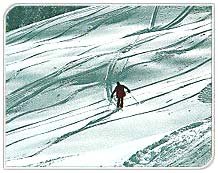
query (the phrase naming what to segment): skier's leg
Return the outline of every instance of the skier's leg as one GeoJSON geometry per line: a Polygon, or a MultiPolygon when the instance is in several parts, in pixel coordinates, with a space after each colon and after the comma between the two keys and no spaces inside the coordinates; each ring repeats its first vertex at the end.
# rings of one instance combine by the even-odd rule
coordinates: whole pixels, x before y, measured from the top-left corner
{"type": "Polygon", "coordinates": [[[118,98],[117,103],[117,108],[119,108],[120,104],[120,98],[118,98]]]}
{"type": "Polygon", "coordinates": [[[123,102],[124,98],[122,96],[121,100],[120,107],[123,108],[123,102]]]}

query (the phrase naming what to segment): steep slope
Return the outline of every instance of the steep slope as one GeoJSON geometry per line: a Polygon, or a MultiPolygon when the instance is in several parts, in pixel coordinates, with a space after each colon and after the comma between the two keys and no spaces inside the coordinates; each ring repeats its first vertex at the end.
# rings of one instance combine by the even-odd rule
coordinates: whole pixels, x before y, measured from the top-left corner
{"type": "MultiPolygon", "coordinates": [[[[58,160],[58,158],[71,158],[82,154],[106,149],[154,135],[169,132],[189,124],[211,116],[211,102],[202,102],[201,97],[202,89],[211,84],[211,64],[212,56],[211,47],[212,43],[211,8],[207,7],[171,6],[163,6],[156,8],[152,6],[92,6],[29,25],[6,34],[5,59],[6,80],[5,153],[6,166],[17,166],[40,165],[48,160],[58,160]],[[126,84],[132,91],[125,97],[124,110],[117,112],[110,96],[112,89],[117,81],[126,84]]],[[[61,162],[63,166],[79,166],[68,162],[61,162]]],[[[89,163],[81,163],[85,166],[89,163]]],[[[107,162],[102,166],[108,166],[107,162]]],[[[100,164],[90,166],[99,166],[100,164]]]]}

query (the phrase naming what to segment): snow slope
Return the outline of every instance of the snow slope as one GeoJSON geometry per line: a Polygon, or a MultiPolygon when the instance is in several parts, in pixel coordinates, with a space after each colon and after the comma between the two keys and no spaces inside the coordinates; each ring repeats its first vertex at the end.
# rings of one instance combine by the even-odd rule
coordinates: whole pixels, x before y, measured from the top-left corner
{"type": "MultiPolygon", "coordinates": [[[[211,116],[211,101],[202,101],[201,96],[204,89],[211,85],[212,42],[211,7],[169,6],[126,6],[114,5],[112,6],[92,6],[29,25],[6,34],[5,59],[6,82],[5,151],[5,166],[10,167],[53,166],[57,165],[70,167],[81,166],[105,166],[114,167],[115,163],[103,161],[104,157],[90,164],[89,160],[81,158],[91,158],[95,153],[99,153],[112,148],[113,154],[120,158],[123,154],[129,157],[138,150],[146,146],[143,142],[140,148],[133,145],[139,140],[144,140],[149,137],[172,132],[191,123],[197,122],[211,116]],[[127,85],[132,92],[125,97],[123,111],[117,112],[110,95],[117,81],[127,85]],[[131,153],[119,154],[118,146],[128,147],[128,143],[132,143],[131,153]],[[75,160],[84,160],[79,166],[75,160]],[[139,104],[133,99],[132,94],[138,100],[139,104]]],[[[209,93],[207,100],[211,98],[209,93]]]]}
{"type": "Polygon", "coordinates": [[[128,167],[187,167],[201,167],[206,165],[211,159],[212,152],[211,147],[212,147],[211,140],[211,118],[208,118],[200,122],[197,122],[187,126],[175,131],[169,135],[167,135],[157,142],[153,143],[154,144],[148,146],[142,150],[136,152],[136,154],[132,155],[128,161],[124,162],[124,165],[128,167]]]}

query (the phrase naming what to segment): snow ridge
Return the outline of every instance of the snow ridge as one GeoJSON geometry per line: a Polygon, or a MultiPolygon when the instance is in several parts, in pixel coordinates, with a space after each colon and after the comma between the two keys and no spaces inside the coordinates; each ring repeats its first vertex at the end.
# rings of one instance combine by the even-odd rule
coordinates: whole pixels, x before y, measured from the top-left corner
{"type": "Polygon", "coordinates": [[[211,149],[212,144],[211,141],[211,116],[203,121],[194,123],[185,127],[179,129],[166,136],[157,142],[156,142],[137,152],[129,158],[129,160],[124,162],[124,166],[129,167],[201,167],[206,165],[211,159],[212,152],[211,149]]]}

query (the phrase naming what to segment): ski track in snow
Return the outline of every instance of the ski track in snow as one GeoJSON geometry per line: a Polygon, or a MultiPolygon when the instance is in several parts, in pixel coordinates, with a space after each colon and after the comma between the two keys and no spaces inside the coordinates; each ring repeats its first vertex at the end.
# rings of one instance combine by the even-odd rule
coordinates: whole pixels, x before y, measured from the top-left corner
{"type": "MultiPolygon", "coordinates": [[[[46,159],[51,167],[56,161],[65,160],[77,156],[76,149],[67,154],[64,152],[55,158],[52,155],[53,148],[63,146],[73,148],[72,142],[75,136],[86,133],[99,133],[97,128],[112,129],[117,122],[122,123],[128,120],[136,123],[142,121],[149,121],[149,115],[166,111],[162,116],[166,116],[168,121],[165,125],[172,123],[173,127],[164,129],[163,132],[173,131],[178,128],[210,116],[210,108],[207,101],[210,96],[205,96],[206,102],[203,98],[198,99],[199,93],[206,92],[211,90],[201,90],[211,83],[211,62],[212,58],[211,49],[211,13],[206,12],[192,13],[194,7],[185,7],[175,14],[167,24],[163,22],[162,26],[156,26],[156,21],[159,16],[163,17],[160,7],[126,6],[92,6],[68,13],[27,26],[6,34],[5,62],[6,70],[6,149],[6,161],[8,165],[15,166],[21,162],[20,166],[35,165],[43,165],[46,159]],[[124,111],[117,111],[113,105],[115,100],[110,97],[116,81],[124,82],[131,89],[131,93],[137,98],[138,104],[129,93],[126,97],[124,111]],[[185,116],[186,109],[182,110],[184,115],[178,118],[179,123],[173,125],[174,117],[168,117],[171,112],[176,113],[177,105],[186,107],[187,104],[199,105],[206,115],[196,112],[192,119],[185,116]],[[139,17],[146,8],[151,17],[145,22],[139,17]],[[36,157],[44,159],[36,162],[27,160],[36,157]]],[[[138,139],[130,135],[124,142],[138,139]]],[[[142,132],[141,138],[154,134],[142,132]]],[[[105,142],[101,140],[99,147],[105,147],[105,142]]],[[[122,144],[114,140],[114,145],[122,144]]],[[[127,123],[123,129],[129,127],[127,123]]],[[[181,167],[183,162],[178,161],[181,167]]],[[[137,129],[143,128],[140,125],[137,129]]],[[[120,129],[116,127],[118,132],[120,129]]],[[[87,152],[91,150],[87,148],[87,152]]]]}

